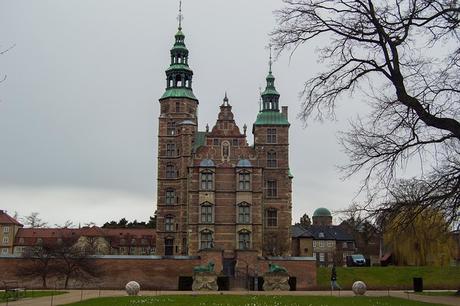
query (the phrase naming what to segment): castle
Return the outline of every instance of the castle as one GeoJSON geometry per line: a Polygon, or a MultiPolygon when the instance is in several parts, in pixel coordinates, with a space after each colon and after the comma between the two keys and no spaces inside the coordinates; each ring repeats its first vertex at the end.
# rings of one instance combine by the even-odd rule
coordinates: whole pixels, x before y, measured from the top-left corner
{"type": "Polygon", "coordinates": [[[180,22],[174,45],[170,52],[171,61],[166,73],[166,89],[160,100],[160,110],[158,136],[157,203],[157,230],[156,255],[198,255],[202,250],[222,250],[224,259],[233,260],[237,251],[253,251],[259,256],[281,256],[290,255],[291,223],[291,192],[292,178],[289,167],[289,126],[287,105],[280,110],[279,100],[280,96],[275,87],[275,78],[272,73],[271,60],[265,89],[261,94],[261,108],[253,125],[254,145],[249,145],[247,139],[247,125],[242,130],[236,125],[230,102],[226,94],[220,107],[216,123],[212,128],[206,127],[206,131],[199,131],[197,112],[199,101],[193,93],[192,84],[193,71],[189,67],[189,52],[184,42],[185,37],[180,22]]]}

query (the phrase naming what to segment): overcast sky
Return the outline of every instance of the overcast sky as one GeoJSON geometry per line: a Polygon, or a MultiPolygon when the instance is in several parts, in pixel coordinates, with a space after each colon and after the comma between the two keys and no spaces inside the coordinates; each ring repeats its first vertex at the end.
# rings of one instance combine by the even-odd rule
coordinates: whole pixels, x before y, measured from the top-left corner
{"type": "MultiPolygon", "coordinates": [[[[158,98],[163,94],[165,86],[165,70],[169,63],[169,51],[173,44],[177,25],[178,1],[166,0],[133,1],[105,0],[46,1],[0,0],[0,49],[16,46],[0,57],[0,77],[8,76],[0,86],[0,208],[24,216],[36,211],[51,225],[71,219],[75,224],[93,221],[99,224],[124,217],[130,220],[148,220],[156,206],[156,181],[157,135],[159,108],[158,98]]],[[[194,72],[193,90],[199,101],[199,126],[202,131],[207,124],[214,125],[223,95],[227,90],[237,124],[252,126],[258,111],[259,87],[264,87],[268,66],[268,34],[277,23],[273,11],[283,6],[281,0],[183,0],[183,29],[190,54],[189,63],[194,72]]],[[[358,98],[342,102],[335,122],[309,122],[307,128],[297,117],[301,101],[299,94],[305,81],[322,68],[317,61],[316,46],[310,43],[298,49],[289,61],[289,54],[283,54],[273,65],[277,88],[281,95],[281,105],[289,105],[290,127],[290,165],[293,175],[293,219],[297,220],[305,212],[311,216],[315,208],[323,206],[335,211],[346,207],[353,201],[359,186],[359,177],[342,181],[336,166],[346,163],[347,159],[337,141],[337,133],[348,128],[347,120],[357,114],[365,105],[358,98]]]]}

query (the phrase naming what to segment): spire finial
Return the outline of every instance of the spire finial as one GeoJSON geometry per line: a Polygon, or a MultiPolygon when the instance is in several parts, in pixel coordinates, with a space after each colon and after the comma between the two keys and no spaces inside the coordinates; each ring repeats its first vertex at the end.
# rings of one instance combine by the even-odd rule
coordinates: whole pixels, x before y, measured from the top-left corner
{"type": "Polygon", "coordinates": [[[223,101],[224,102],[223,105],[228,106],[228,102],[227,91],[225,91],[225,95],[223,101]]]}
{"type": "Polygon", "coordinates": [[[179,13],[177,18],[179,23],[178,28],[180,30],[182,30],[182,28],[181,24],[183,19],[182,10],[182,1],[180,0],[179,3],[179,13]]]}
{"type": "Polygon", "coordinates": [[[269,62],[269,73],[272,73],[272,46],[270,43],[269,47],[270,51],[269,62]]]}

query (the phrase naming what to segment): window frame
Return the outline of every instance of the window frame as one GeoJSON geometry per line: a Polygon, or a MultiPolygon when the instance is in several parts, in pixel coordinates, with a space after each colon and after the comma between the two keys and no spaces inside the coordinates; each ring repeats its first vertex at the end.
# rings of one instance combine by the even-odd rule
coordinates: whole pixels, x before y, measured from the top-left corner
{"type": "Polygon", "coordinates": [[[278,210],[274,208],[267,208],[265,212],[266,226],[269,227],[277,227],[278,225],[278,210]],[[269,214],[274,213],[274,216],[269,214]]]}
{"type": "Polygon", "coordinates": [[[277,129],[275,128],[267,128],[267,143],[272,144],[276,144],[277,142],[277,129]]]}
{"type": "Polygon", "coordinates": [[[238,249],[241,250],[247,250],[251,248],[251,232],[247,230],[242,230],[238,232],[238,249]],[[244,234],[245,237],[246,235],[248,239],[247,240],[243,239],[241,239],[244,234]]]}
{"type": "Polygon", "coordinates": [[[273,150],[271,150],[267,152],[267,168],[276,168],[278,167],[277,162],[277,152],[273,150]]]}
{"type": "Polygon", "coordinates": [[[214,239],[213,234],[214,233],[210,230],[206,229],[201,231],[200,232],[200,250],[209,249],[213,248],[214,239]],[[206,238],[211,238],[206,240],[203,239],[204,235],[209,236],[206,238]]]}
{"type": "Polygon", "coordinates": [[[251,173],[248,171],[244,171],[244,170],[238,172],[238,190],[241,191],[251,191],[251,173]]]}
{"type": "Polygon", "coordinates": [[[214,209],[213,205],[209,202],[205,202],[200,205],[200,223],[206,224],[210,224],[214,223],[214,209]]]}
{"type": "Polygon", "coordinates": [[[174,143],[167,143],[166,146],[166,156],[169,157],[175,157],[177,155],[177,151],[176,144],[174,143]]]}
{"type": "Polygon", "coordinates": [[[164,219],[164,231],[167,232],[174,232],[175,228],[174,223],[174,216],[170,215],[166,215],[164,219]]]}
{"type": "Polygon", "coordinates": [[[242,224],[250,224],[251,222],[251,208],[248,202],[240,202],[242,203],[238,204],[237,211],[237,223],[242,224]]]}
{"type": "Polygon", "coordinates": [[[278,196],[278,189],[277,180],[271,179],[269,179],[265,181],[266,197],[270,198],[274,198],[278,196]]]}
{"type": "Polygon", "coordinates": [[[214,172],[211,172],[213,171],[207,169],[200,172],[200,190],[213,190],[214,188],[214,172]]]}
{"type": "Polygon", "coordinates": [[[173,179],[177,178],[177,170],[175,164],[171,163],[167,163],[169,164],[166,164],[165,175],[167,179],[173,179]]]}
{"type": "Polygon", "coordinates": [[[167,188],[165,192],[165,205],[173,205],[177,204],[177,197],[176,190],[172,188],[167,188]]]}
{"type": "Polygon", "coordinates": [[[168,122],[167,123],[167,127],[166,134],[169,136],[175,136],[176,134],[176,125],[174,121],[170,121],[168,122]]]}

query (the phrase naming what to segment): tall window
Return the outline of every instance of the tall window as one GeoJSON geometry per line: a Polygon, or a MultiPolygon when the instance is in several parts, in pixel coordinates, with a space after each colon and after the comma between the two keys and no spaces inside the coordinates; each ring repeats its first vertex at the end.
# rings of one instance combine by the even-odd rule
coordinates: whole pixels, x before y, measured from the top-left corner
{"type": "Polygon", "coordinates": [[[267,131],[267,143],[276,143],[277,141],[276,129],[274,128],[268,128],[267,131]]]}
{"type": "Polygon", "coordinates": [[[201,211],[201,223],[213,223],[213,207],[211,203],[207,202],[206,202],[200,206],[201,211]]]}
{"type": "Polygon", "coordinates": [[[180,102],[176,102],[176,106],[175,104],[176,111],[175,109],[176,112],[181,112],[181,107],[180,102]]]}
{"type": "Polygon", "coordinates": [[[167,125],[167,135],[172,136],[176,134],[175,122],[168,122],[167,125]]]}
{"type": "Polygon", "coordinates": [[[266,196],[269,197],[276,197],[277,195],[277,181],[275,180],[267,180],[266,183],[266,196]]]}
{"type": "Polygon", "coordinates": [[[3,229],[4,234],[5,233],[9,233],[10,227],[8,226],[4,226],[3,229]]]}
{"type": "Polygon", "coordinates": [[[171,205],[176,204],[176,193],[174,189],[167,189],[165,198],[166,197],[165,201],[166,205],[171,205]]]}
{"type": "Polygon", "coordinates": [[[250,247],[250,232],[246,231],[242,231],[238,234],[239,248],[240,249],[249,249],[250,247]]]}
{"type": "Polygon", "coordinates": [[[240,172],[239,175],[239,190],[247,191],[250,190],[250,173],[248,172],[240,172]]]}
{"type": "Polygon", "coordinates": [[[202,172],[201,175],[201,189],[204,190],[212,190],[213,188],[213,173],[211,172],[202,172]]]}
{"type": "Polygon", "coordinates": [[[166,156],[171,157],[172,157],[176,155],[176,144],[172,143],[168,143],[167,145],[166,143],[166,156]]]}
{"type": "Polygon", "coordinates": [[[174,231],[174,218],[172,216],[169,216],[165,217],[165,230],[166,232],[170,232],[174,231]]]}
{"type": "Polygon", "coordinates": [[[200,249],[206,249],[211,248],[213,247],[213,243],[212,232],[207,230],[203,231],[202,231],[200,235],[200,249]]]}
{"type": "Polygon", "coordinates": [[[250,223],[250,207],[247,203],[243,202],[238,207],[238,223],[246,224],[250,223]]]}
{"type": "Polygon", "coordinates": [[[174,251],[174,240],[170,238],[166,238],[165,241],[165,255],[173,255],[174,251]]]}
{"type": "Polygon", "coordinates": [[[277,225],[277,210],[275,209],[267,209],[266,212],[266,223],[268,227],[276,227],[277,225]]]}
{"type": "Polygon", "coordinates": [[[273,168],[277,167],[277,161],[276,152],[274,151],[271,151],[267,152],[267,167],[273,168]]]}
{"type": "Polygon", "coordinates": [[[166,178],[176,178],[177,176],[177,172],[175,166],[172,164],[167,164],[166,167],[166,178]]]}

